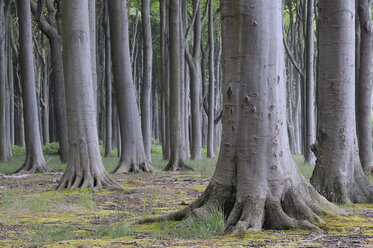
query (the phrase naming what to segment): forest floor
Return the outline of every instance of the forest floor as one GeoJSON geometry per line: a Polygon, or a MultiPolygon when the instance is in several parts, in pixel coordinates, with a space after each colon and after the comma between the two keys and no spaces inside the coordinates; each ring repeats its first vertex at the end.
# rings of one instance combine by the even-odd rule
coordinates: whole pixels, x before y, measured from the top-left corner
{"type": "MultiPolygon", "coordinates": [[[[215,168],[216,159],[204,160],[190,163],[196,170],[192,172],[165,172],[118,175],[112,175],[126,191],[122,192],[104,190],[96,194],[88,190],[67,190],[60,192],[53,191],[63,173],[29,175],[25,177],[7,177],[0,174],[0,247],[193,247],[373,247],[373,204],[342,206],[350,215],[333,217],[323,217],[326,223],[320,226],[320,231],[299,230],[277,231],[272,230],[253,233],[240,233],[232,235],[221,235],[223,228],[223,216],[218,209],[210,220],[191,220],[187,222],[166,222],[141,225],[133,224],[134,221],[151,215],[162,215],[183,208],[199,196],[205,188],[215,168]]],[[[21,165],[24,155],[17,155],[6,164],[0,164],[0,173],[7,173],[21,165]]],[[[58,156],[46,156],[51,166],[57,170],[63,170],[65,166],[58,163],[58,156]]],[[[159,154],[153,154],[153,163],[158,170],[166,165],[159,154]]],[[[103,159],[109,172],[115,165],[117,158],[103,159]]],[[[311,175],[313,167],[299,166],[302,172],[307,178],[311,175]]],[[[301,157],[297,156],[296,161],[301,164],[301,157]]]]}

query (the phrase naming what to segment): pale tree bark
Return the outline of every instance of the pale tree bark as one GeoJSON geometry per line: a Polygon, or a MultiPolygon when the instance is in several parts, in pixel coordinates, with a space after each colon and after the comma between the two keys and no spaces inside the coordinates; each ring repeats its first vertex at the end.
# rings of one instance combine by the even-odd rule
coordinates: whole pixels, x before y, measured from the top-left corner
{"type": "Polygon", "coordinates": [[[143,77],[141,93],[141,123],[142,131],[145,153],[148,159],[151,160],[151,106],[152,76],[152,59],[153,55],[152,46],[152,38],[150,16],[150,0],[142,0],[142,15],[143,37],[143,77]]]}
{"type": "Polygon", "coordinates": [[[51,52],[51,63],[52,69],[50,77],[51,77],[51,86],[53,94],[53,99],[57,130],[57,134],[60,148],[59,149],[60,160],[64,163],[67,161],[68,145],[67,130],[66,107],[65,97],[64,78],[64,72],[62,54],[62,50],[61,37],[58,30],[57,13],[52,0],[47,0],[46,5],[48,12],[47,20],[42,14],[43,8],[43,0],[38,0],[37,4],[34,0],[31,3],[32,11],[39,28],[47,37],[49,41],[51,52]]]}
{"type": "Polygon", "coordinates": [[[201,0],[193,0],[193,6],[195,17],[194,23],[193,44],[193,50],[192,54],[189,50],[189,46],[185,44],[185,53],[186,59],[188,63],[190,72],[190,86],[191,108],[191,119],[192,123],[191,128],[191,142],[190,147],[191,155],[191,159],[194,160],[202,159],[202,135],[201,120],[202,116],[201,107],[201,87],[202,83],[201,66],[200,58],[201,54],[201,0]]]}
{"type": "Polygon", "coordinates": [[[215,133],[214,129],[215,125],[214,126],[215,118],[215,95],[214,60],[214,52],[215,54],[214,45],[214,38],[213,5],[213,0],[210,0],[209,4],[208,23],[208,31],[209,53],[209,86],[208,103],[209,101],[208,108],[208,132],[207,153],[207,157],[211,158],[215,157],[215,150],[214,145],[215,139],[214,135],[215,133]]]}
{"type": "Polygon", "coordinates": [[[226,216],[225,226],[227,232],[244,231],[257,231],[263,229],[317,228],[311,222],[323,222],[318,215],[333,212],[339,212],[338,208],[319,195],[301,174],[291,156],[288,141],[286,122],[286,112],[284,60],[284,54],[282,42],[282,0],[241,0],[235,1],[221,0],[221,14],[223,49],[223,83],[224,103],[223,136],[221,151],[213,178],[200,198],[184,209],[161,219],[180,220],[188,216],[209,218],[212,205],[217,205],[223,209],[226,216]]]}
{"type": "Polygon", "coordinates": [[[108,7],[108,1],[106,0],[104,2],[103,25],[105,37],[105,106],[106,110],[105,121],[106,125],[105,126],[106,130],[105,141],[105,157],[112,157],[112,141],[113,133],[112,122],[113,118],[112,111],[112,87],[111,56],[110,33],[108,7]]]}
{"type": "Polygon", "coordinates": [[[136,93],[131,71],[131,65],[129,43],[127,9],[125,0],[110,0],[108,3],[111,41],[111,47],[113,71],[114,83],[120,125],[121,141],[121,154],[119,163],[113,172],[117,173],[140,172],[138,171],[150,172],[154,170],[150,162],[147,158],[145,153],[141,129],[141,123],[136,100],[136,93]]]}
{"type": "Polygon", "coordinates": [[[89,17],[89,7],[88,0],[65,0],[62,9],[63,60],[64,68],[67,115],[69,148],[67,167],[66,171],[59,183],[57,189],[60,190],[67,188],[92,188],[95,192],[105,187],[112,189],[118,189],[121,187],[110,178],[103,165],[100,153],[98,139],[96,115],[96,108],[94,100],[94,93],[92,80],[91,61],[89,17]]]}
{"type": "Polygon", "coordinates": [[[35,79],[34,64],[32,48],[32,40],[31,17],[30,0],[17,0],[17,8],[19,20],[19,55],[20,53],[19,59],[21,75],[24,118],[25,128],[26,155],[26,159],[23,165],[13,173],[26,173],[47,172],[54,171],[47,164],[43,155],[42,150],[39,127],[37,103],[35,85],[35,79]]]}
{"type": "Polygon", "coordinates": [[[319,36],[318,93],[318,116],[317,139],[313,150],[316,156],[316,165],[311,180],[312,185],[323,195],[331,201],[345,204],[356,203],[373,202],[373,188],[363,172],[359,159],[355,120],[355,20],[355,0],[342,1],[324,0],[318,3],[319,18],[318,23],[319,36]]]}
{"type": "Polygon", "coordinates": [[[371,17],[371,10],[372,0],[359,0],[357,8],[358,12],[358,17],[360,24],[360,49],[358,79],[356,83],[356,90],[357,130],[359,145],[359,153],[362,167],[365,172],[370,172],[373,168],[372,132],[371,116],[372,112],[371,108],[372,84],[373,77],[372,72],[373,65],[372,61],[373,49],[372,45],[373,39],[373,27],[371,17]]]}
{"type": "Polygon", "coordinates": [[[166,171],[189,170],[193,169],[185,163],[185,155],[181,140],[181,136],[180,99],[180,79],[181,75],[180,70],[181,65],[180,60],[182,55],[180,51],[180,20],[181,22],[180,13],[180,0],[169,0],[169,32],[170,42],[169,55],[170,63],[170,104],[169,108],[170,118],[170,161],[164,169],[166,171]]]}
{"type": "Polygon", "coordinates": [[[94,95],[93,95],[95,103],[96,109],[96,113],[98,108],[97,102],[98,103],[97,99],[98,93],[97,73],[96,54],[97,54],[96,49],[96,0],[90,0],[88,1],[89,7],[89,20],[90,40],[91,60],[92,81],[93,85],[93,89],[94,95]]]}
{"type": "Polygon", "coordinates": [[[306,76],[305,105],[305,114],[304,112],[305,120],[305,135],[304,139],[305,143],[304,150],[304,164],[313,165],[315,160],[314,154],[312,153],[311,148],[312,145],[315,141],[315,130],[314,112],[315,114],[314,105],[314,43],[314,30],[313,26],[314,18],[313,20],[314,8],[314,0],[307,0],[307,19],[306,42],[306,76]]]}

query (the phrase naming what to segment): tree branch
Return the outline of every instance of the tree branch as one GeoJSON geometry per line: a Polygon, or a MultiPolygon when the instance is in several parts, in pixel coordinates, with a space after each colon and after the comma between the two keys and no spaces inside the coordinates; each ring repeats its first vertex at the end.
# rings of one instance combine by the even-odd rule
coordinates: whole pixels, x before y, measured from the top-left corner
{"type": "Polygon", "coordinates": [[[286,52],[292,63],[295,68],[302,78],[303,79],[305,78],[305,74],[304,73],[296,61],[288,46],[287,42],[286,41],[284,36],[283,41],[284,45],[286,50],[286,52]]]}

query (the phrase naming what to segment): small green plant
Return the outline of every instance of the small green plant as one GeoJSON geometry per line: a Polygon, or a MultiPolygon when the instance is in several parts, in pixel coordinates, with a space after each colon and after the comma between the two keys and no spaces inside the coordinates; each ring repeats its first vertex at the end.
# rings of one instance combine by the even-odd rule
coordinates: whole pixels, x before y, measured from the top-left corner
{"type": "Polygon", "coordinates": [[[43,153],[47,155],[58,155],[59,153],[59,143],[57,142],[52,142],[50,143],[49,143],[43,146],[43,153]]]}
{"type": "Polygon", "coordinates": [[[23,146],[20,146],[16,145],[12,147],[12,152],[13,156],[16,155],[24,155],[26,150],[27,149],[23,146]]]}
{"type": "Polygon", "coordinates": [[[151,147],[151,153],[156,154],[162,154],[162,147],[161,146],[153,145],[151,147]]]}
{"type": "Polygon", "coordinates": [[[74,235],[71,229],[71,227],[59,227],[57,228],[49,226],[37,224],[33,225],[31,225],[32,232],[30,236],[28,237],[30,241],[40,244],[40,243],[57,241],[68,240],[74,239],[74,235]]]}
{"type": "Polygon", "coordinates": [[[88,209],[92,209],[96,208],[96,204],[93,200],[93,193],[88,189],[82,189],[80,193],[77,200],[77,204],[84,207],[88,209]]]}
{"type": "Polygon", "coordinates": [[[127,236],[131,234],[132,234],[133,231],[131,229],[128,223],[118,223],[108,226],[102,226],[95,231],[91,232],[91,236],[94,237],[108,237],[117,238],[127,236]]]}

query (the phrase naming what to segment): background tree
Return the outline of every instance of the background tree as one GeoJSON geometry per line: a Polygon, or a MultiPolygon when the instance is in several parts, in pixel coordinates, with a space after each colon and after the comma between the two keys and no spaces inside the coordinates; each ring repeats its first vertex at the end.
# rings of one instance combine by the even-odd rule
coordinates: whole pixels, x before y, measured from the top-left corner
{"type": "Polygon", "coordinates": [[[90,34],[89,23],[89,11],[88,0],[65,0],[63,6],[63,20],[62,25],[63,29],[62,33],[63,37],[63,56],[65,80],[68,131],[69,149],[67,165],[67,169],[59,183],[58,189],[71,188],[92,188],[99,191],[102,187],[115,188],[119,188],[119,185],[110,178],[103,165],[100,153],[96,121],[96,108],[94,100],[94,95],[91,66],[90,34]]]}
{"type": "Polygon", "coordinates": [[[318,116],[317,141],[313,149],[317,159],[315,169],[311,178],[312,185],[330,201],[347,204],[352,202],[356,203],[373,202],[373,189],[364,174],[360,163],[356,138],[355,111],[355,15],[355,0],[341,1],[324,0],[318,3],[319,60],[318,87],[318,116]]]}
{"type": "Polygon", "coordinates": [[[40,172],[50,172],[52,170],[47,164],[43,155],[40,137],[38,114],[35,85],[35,81],[34,62],[32,48],[31,12],[29,0],[23,1],[17,0],[17,8],[19,19],[19,53],[23,55],[19,57],[22,87],[25,130],[26,152],[26,158],[24,164],[14,173],[27,172],[31,173],[40,172]]]}

